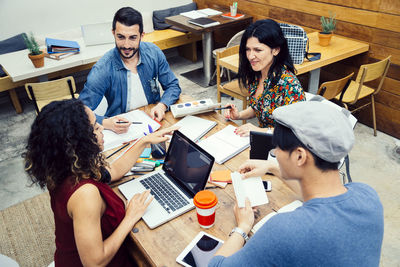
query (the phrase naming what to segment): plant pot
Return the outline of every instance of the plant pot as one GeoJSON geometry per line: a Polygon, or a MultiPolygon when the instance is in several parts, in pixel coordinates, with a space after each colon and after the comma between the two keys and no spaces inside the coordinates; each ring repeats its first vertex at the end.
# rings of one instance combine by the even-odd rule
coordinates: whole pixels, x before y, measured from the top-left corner
{"type": "Polygon", "coordinates": [[[28,54],[28,56],[31,60],[32,62],[35,67],[35,68],[39,68],[44,66],[44,54],[42,51],[42,53],[38,55],[34,55],[28,54]]]}
{"type": "Polygon", "coordinates": [[[331,33],[327,33],[319,32],[319,42],[320,46],[328,46],[330,42],[331,38],[333,34],[331,33]]]}

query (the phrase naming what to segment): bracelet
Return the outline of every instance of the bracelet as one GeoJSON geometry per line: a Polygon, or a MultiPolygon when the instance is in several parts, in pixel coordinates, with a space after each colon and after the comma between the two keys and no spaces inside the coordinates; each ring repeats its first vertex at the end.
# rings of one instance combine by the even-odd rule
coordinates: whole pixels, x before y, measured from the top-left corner
{"type": "Polygon", "coordinates": [[[237,227],[236,227],[230,232],[229,236],[231,236],[234,232],[235,234],[235,232],[239,234],[244,238],[244,239],[246,243],[249,239],[248,235],[241,229],[237,227]]]}

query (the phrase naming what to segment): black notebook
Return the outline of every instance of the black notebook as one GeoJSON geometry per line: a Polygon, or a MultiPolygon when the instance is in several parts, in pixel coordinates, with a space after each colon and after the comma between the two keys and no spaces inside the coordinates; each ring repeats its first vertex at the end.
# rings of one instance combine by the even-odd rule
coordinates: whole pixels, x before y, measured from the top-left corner
{"type": "Polygon", "coordinates": [[[249,158],[252,159],[260,159],[267,160],[268,158],[269,151],[274,148],[273,141],[272,143],[272,138],[273,134],[271,133],[259,132],[254,131],[250,131],[250,153],[249,158]]]}
{"type": "Polygon", "coordinates": [[[219,22],[209,18],[205,17],[200,17],[202,18],[192,19],[188,20],[189,23],[199,26],[204,27],[208,27],[217,25],[221,24],[219,22]]]}

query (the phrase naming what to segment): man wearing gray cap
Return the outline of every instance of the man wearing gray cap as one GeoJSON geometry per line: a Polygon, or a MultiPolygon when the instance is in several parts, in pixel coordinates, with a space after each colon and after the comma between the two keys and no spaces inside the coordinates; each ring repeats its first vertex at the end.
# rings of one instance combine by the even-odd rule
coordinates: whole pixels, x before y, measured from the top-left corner
{"type": "Polygon", "coordinates": [[[272,172],[286,181],[292,180],[298,181],[304,202],[302,206],[291,212],[277,214],[267,221],[243,247],[254,222],[254,213],[247,199],[245,208],[238,208],[236,204],[234,210],[238,227],[234,229],[228,239],[210,262],[209,266],[361,266],[379,266],[380,255],[383,236],[383,209],[377,193],[366,184],[356,183],[342,184],[338,168],[340,159],[348,154],[354,143],[354,134],[346,114],[324,103],[307,101],[281,107],[276,109],[273,114],[276,123],[273,139],[276,146],[275,153],[279,166],[272,161],[251,160],[242,165],[239,170],[245,178],[263,175],[267,172],[272,172]]]}

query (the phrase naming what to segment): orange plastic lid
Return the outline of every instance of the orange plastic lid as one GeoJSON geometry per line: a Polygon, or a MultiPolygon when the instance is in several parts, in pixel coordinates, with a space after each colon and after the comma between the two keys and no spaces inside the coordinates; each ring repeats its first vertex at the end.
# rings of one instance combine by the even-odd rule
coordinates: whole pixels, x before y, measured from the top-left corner
{"type": "Polygon", "coordinates": [[[212,191],[206,190],[201,190],[203,191],[199,191],[195,196],[193,201],[195,206],[202,209],[206,209],[214,207],[218,202],[217,196],[212,191]]]}

